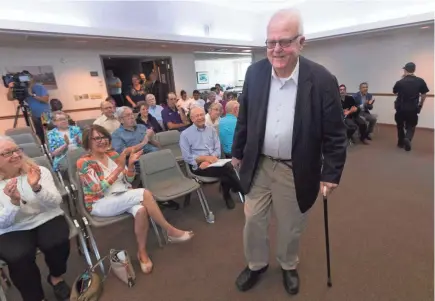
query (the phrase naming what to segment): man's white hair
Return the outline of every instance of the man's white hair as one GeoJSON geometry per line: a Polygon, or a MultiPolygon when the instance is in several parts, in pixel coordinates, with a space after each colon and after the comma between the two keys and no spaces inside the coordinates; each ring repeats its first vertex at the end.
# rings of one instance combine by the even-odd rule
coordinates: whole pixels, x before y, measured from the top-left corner
{"type": "Polygon", "coordinates": [[[117,113],[118,118],[122,118],[124,114],[124,112],[127,110],[131,110],[131,111],[133,110],[129,107],[127,106],[123,106],[119,108],[116,113],[117,113]]]}
{"type": "Polygon", "coordinates": [[[284,9],[280,10],[273,14],[269,21],[268,28],[272,21],[273,21],[277,19],[292,19],[296,21],[297,21],[298,27],[298,34],[303,36],[304,32],[303,21],[300,11],[296,9],[292,8],[289,9],[284,9]]]}

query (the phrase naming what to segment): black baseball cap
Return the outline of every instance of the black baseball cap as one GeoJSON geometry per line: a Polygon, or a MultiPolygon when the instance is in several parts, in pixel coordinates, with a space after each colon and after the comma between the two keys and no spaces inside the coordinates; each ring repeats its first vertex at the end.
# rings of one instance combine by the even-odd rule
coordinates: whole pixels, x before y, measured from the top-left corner
{"type": "Polygon", "coordinates": [[[403,68],[405,70],[410,73],[414,73],[416,68],[416,66],[413,62],[409,62],[408,64],[407,62],[403,68]]]}

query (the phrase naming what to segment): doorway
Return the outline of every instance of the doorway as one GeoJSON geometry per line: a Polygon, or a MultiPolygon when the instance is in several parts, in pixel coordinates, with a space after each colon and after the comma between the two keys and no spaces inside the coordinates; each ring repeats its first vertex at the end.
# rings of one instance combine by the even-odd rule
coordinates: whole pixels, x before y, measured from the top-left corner
{"type": "Polygon", "coordinates": [[[175,91],[174,76],[173,74],[172,61],[170,57],[155,57],[119,56],[113,55],[115,56],[101,56],[102,65],[105,78],[106,78],[106,70],[112,70],[115,76],[121,80],[122,84],[122,90],[125,100],[125,95],[131,87],[131,78],[133,74],[139,75],[140,73],[144,73],[147,79],[148,86],[153,88],[154,84],[150,80],[150,75],[153,71],[156,74],[159,88],[156,97],[157,102],[161,103],[165,103],[167,94],[170,91],[175,91]]]}

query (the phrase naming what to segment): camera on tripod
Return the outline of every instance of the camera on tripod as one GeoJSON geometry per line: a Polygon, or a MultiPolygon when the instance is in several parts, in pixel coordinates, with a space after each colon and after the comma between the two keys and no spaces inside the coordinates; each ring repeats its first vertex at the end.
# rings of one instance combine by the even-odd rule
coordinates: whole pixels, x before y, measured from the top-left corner
{"type": "Polygon", "coordinates": [[[27,71],[23,70],[25,71],[14,73],[9,73],[3,76],[2,76],[4,87],[9,88],[9,83],[14,83],[14,85],[12,89],[12,94],[14,99],[17,99],[20,103],[20,104],[29,96],[29,92],[28,89],[30,84],[31,78],[31,74],[27,71]]]}

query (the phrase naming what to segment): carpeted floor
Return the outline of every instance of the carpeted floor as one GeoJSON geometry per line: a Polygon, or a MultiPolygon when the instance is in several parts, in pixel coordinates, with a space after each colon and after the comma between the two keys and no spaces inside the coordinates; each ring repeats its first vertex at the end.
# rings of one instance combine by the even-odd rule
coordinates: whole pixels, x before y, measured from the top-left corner
{"type": "MultiPolygon", "coordinates": [[[[308,225],[301,242],[300,263],[301,290],[298,296],[289,298],[282,287],[280,270],[274,258],[275,226],[271,225],[271,266],[257,287],[246,293],[236,291],[234,280],[245,265],[242,244],[242,231],[244,220],[242,205],[238,204],[234,211],[226,210],[215,185],[204,188],[216,217],[216,224],[206,224],[195,195],[192,199],[191,206],[178,212],[164,212],[169,220],[178,227],[195,230],[196,235],[193,241],[183,245],[169,245],[159,250],[154,235],[149,235],[149,249],[156,267],[151,275],[141,275],[136,261],[135,265],[138,274],[136,287],[128,288],[112,276],[107,279],[102,301],[235,301],[239,300],[262,301],[286,300],[323,301],[420,301],[433,300],[434,235],[433,214],[434,191],[433,164],[433,132],[423,130],[417,131],[412,152],[396,149],[395,128],[383,126],[376,135],[371,146],[355,145],[349,149],[348,159],[340,187],[329,199],[330,232],[333,288],[327,288],[322,202],[318,201],[310,213],[308,225]]],[[[131,220],[94,233],[103,253],[110,248],[126,248],[135,255],[135,242],[131,220]]],[[[74,249],[70,259],[67,280],[71,283],[73,279],[84,267],[83,261],[74,249]]],[[[15,288],[8,292],[9,301],[20,300],[15,288]]],[[[50,288],[44,284],[49,300],[54,300],[50,288]]],[[[43,264],[42,255],[38,260],[43,264]]],[[[43,267],[42,274],[47,274],[43,267]]]]}

